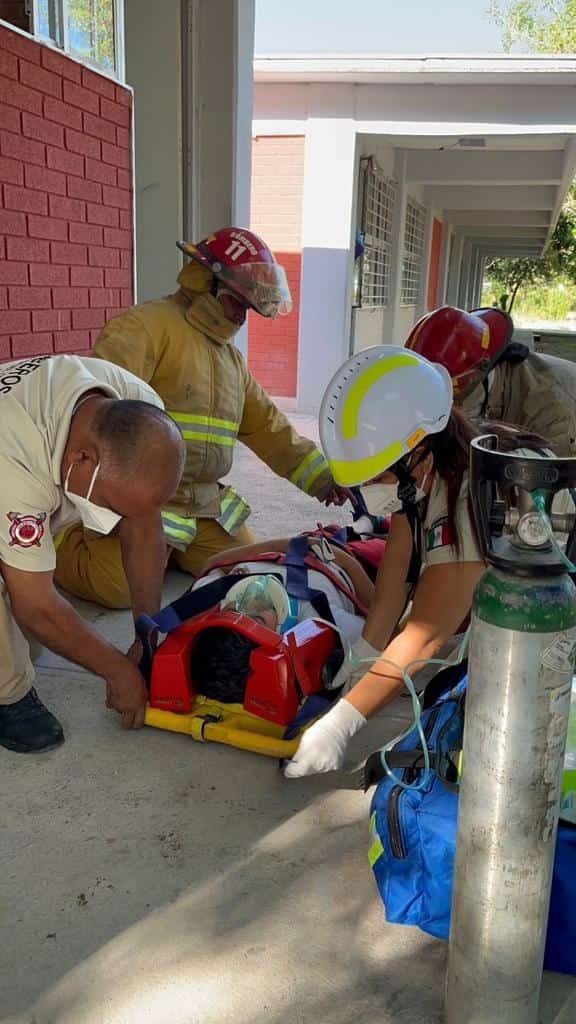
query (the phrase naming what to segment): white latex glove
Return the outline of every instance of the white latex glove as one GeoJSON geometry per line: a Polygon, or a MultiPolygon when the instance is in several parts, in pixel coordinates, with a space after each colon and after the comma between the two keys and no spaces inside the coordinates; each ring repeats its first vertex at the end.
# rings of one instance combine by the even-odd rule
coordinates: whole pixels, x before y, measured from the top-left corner
{"type": "Polygon", "coordinates": [[[339,769],[343,763],[348,742],[366,723],[366,719],[350,702],[340,699],[330,711],[315,723],[303,734],[297,753],[284,769],[285,778],[296,778],[318,773],[322,773],[339,769]]]}
{"type": "Polygon", "coordinates": [[[349,691],[364,674],[368,671],[371,666],[380,656],[381,652],[375,649],[362,635],[353,643],[347,656],[338,672],[326,689],[336,689],[344,685],[343,694],[349,691]]]}

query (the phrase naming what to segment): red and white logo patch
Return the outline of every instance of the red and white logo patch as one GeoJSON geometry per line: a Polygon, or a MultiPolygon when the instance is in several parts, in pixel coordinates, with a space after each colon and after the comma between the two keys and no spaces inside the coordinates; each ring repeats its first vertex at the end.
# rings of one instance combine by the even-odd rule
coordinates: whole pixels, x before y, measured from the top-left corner
{"type": "Polygon", "coordinates": [[[34,546],[40,546],[41,541],[44,534],[44,522],[47,514],[43,513],[37,516],[31,515],[21,515],[11,512],[6,515],[10,521],[10,546],[20,546],[24,548],[28,548],[34,546]]]}

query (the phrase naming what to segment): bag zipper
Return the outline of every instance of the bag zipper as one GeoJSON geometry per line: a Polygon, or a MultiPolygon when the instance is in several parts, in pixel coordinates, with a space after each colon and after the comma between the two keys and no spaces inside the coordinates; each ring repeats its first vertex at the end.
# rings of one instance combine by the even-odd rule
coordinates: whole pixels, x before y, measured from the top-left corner
{"type": "MultiPolygon", "coordinates": [[[[400,817],[400,800],[404,791],[401,786],[397,785],[390,791],[387,819],[392,853],[398,859],[406,859],[406,852],[402,832],[400,817]]],[[[430,739],[441,707],[437,707],[431,711],[423,731],[426,742],[430,739]]],[[[418,772],[411,769],[405,769],[402,781],[411,782],[418,772]]]]}

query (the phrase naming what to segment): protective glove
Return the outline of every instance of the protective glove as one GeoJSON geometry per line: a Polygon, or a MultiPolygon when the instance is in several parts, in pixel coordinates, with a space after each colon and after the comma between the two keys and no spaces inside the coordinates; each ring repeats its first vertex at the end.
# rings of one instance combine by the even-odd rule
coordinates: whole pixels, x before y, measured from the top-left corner
{"type": "Polygon", "coordinates": [[[366,718],[347,700],[339,700],[331,710],[304,732],[297,753],[284,769],[285,778],[296,778],[318,773],[322,773],[339,769],[343,764],[348,741],[366,724],[366,718]]]}
{"type": "Polygon", "coordinates": [[[332,681],[327,685],[326,689],[335,689],[344,686],[343,694],[349,691],[364,674],[368,671],[371,666],[380,656],[381,652],[377,650],[362,636],[353,643],[340,669],[332,681]]]}

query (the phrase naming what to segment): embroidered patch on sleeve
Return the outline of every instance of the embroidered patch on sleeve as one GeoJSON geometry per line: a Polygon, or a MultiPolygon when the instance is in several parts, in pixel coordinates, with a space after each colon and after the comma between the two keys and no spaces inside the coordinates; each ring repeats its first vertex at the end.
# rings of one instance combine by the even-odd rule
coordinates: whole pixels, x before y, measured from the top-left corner
{"type": "Polygon", "coordinates": [[[40,546],[42,538],[44,534],[44,522],[47,514],[43,513],[36,516],[32,515],[21,515],[10,511],[7,515],[11,525],[9,529],[10,537],[10,546],[19,546],[24,548],[28,548],[34,546],[40,546]]]}
{"type": "Polygon", "coordinates": [[[447,515],[435,520],[427,532],[426,539],[426,550],[430,551],[447,546],[453,546],[454,542],[453,532],[449,524],[447,515]]]}

